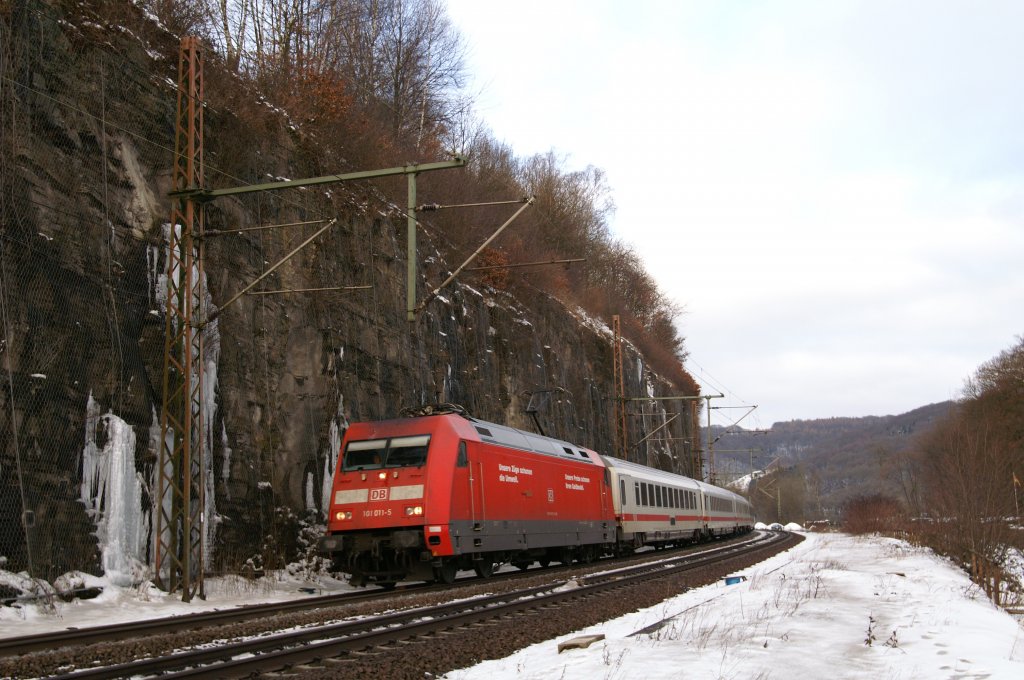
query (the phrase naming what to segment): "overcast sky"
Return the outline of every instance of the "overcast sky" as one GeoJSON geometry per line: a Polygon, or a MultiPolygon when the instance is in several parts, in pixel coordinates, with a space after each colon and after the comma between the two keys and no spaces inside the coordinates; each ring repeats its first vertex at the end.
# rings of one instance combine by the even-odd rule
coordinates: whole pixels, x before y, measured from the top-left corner
{"type": "MultiPolygon", "coordinates": [[[[495,135],[522,156],[554,149],[572,169],[592,165],[606,170],[617,207],[611,227],[640,252],[662,289],[687,308],[679,321],[693,359],[686,367],[713,392],[722,387],[730,398],[717,405],[758,404],[747,427],[791,419],[894,414],[955,397],[977,366],[1012,345],[1024,327],[1024,2],[930,0],[709,2],[625,0],[448,1],[449,15],[467,42],[479,114],[495,135]]],[[[743,410],[718,411],[714,420],[726,425],[743,410]]]]}

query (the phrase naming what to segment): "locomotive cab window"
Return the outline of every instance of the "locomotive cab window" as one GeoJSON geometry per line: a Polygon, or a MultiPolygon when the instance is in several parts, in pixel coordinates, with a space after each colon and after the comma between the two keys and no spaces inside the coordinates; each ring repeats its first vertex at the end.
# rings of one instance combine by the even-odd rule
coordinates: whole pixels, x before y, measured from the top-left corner
{"type": "Polygon", "coordinates": [[[468,461],[467,446],[465,441],[460,441],[457,456],[456,467],[463,468],[468,466],[468,461]]]}
{"type": "Polygon", "coordinates": [[[358,441],[351,442],[347,445],[343,459],[343,470],[348,471],[374,469],[381,467],[387,443],[387,439],[378,439],[380,440],[358,441]]]}
{"type": "Polygon", "coordinates": [[[425,465],[430,437],[429,435],[412,436],[349,442],[344,453],[342,467],[342,471],[354,471],[378,469],[384,467],[392,468],[401,467],[417,467],[425,465]]]}
{"type": "Polygon", "coordinates": [[[421,436],[401,437],[391,439],[384,467],[418,467],[424,465],[426,461],[430,435],[419,435],[421,436]]]}

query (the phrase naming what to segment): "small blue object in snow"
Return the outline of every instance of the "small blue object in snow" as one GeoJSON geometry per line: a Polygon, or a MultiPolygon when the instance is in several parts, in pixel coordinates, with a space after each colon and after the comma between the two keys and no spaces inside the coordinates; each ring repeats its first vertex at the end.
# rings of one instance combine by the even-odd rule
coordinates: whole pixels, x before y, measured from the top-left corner
{"type": "Polygon", "coordinates": [[[734,585],[746,580],[746,576],[732,576],[730,577],[726,577],[725,582],[726,585],[734,585]]]}

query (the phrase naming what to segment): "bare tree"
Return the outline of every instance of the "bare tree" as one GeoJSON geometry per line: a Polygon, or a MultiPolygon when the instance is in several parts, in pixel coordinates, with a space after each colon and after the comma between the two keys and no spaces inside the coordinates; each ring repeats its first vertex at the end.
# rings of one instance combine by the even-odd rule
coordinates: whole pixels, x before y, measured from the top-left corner
{"type": "Polygon", "coordinates": [[[1011,465],[1005,438],[1000,433],[998,423],[986,418],[968,418],[962,413],[937,428],[929,437],[924,447],[924,474],[928,489],[926,499],[939,528],[939,536],[947,552],[966,565],[978,556],[1001,565],[1010,542],[1010,533],[1005,518],[1013,513],[1011,465]]]}
{"type": "Polygon", "coordinates": [[[460,36],[452,25],[439,0],[346,0],[347,11],[334,13],[329,27],[339,53],[334,64],[354,86],[357,99],[361,104],[389,121],[392,134],[421,144],[425,137],[438,134],[448,125],[456,125],[465,109],[465,103],[457,95],[465,80],[465,49],[460,36]]]}

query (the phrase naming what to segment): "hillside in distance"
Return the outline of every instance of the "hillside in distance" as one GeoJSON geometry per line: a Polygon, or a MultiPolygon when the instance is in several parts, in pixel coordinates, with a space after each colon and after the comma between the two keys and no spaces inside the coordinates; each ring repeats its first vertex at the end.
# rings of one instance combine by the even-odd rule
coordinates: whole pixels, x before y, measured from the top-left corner
{"type": "Polygon", "coordinates": [[[738,427],[714,427],[716,468],[720,479],[727,481],[749,474],[751,470],[780,469],[803,476],[806,486],[806,518],[836,518],[847,501],[858,496],[881,493],[904,501],[905,493],[900,473],[908,456],[912,454],[917,438],[931,428],[953,408],[955,402],[947,401],[921,407],[899,415],[788,421],[776,423],[768,430],[748,430],[738,427]]]}

